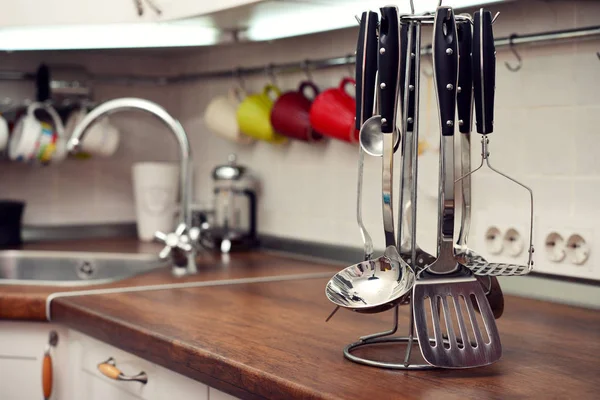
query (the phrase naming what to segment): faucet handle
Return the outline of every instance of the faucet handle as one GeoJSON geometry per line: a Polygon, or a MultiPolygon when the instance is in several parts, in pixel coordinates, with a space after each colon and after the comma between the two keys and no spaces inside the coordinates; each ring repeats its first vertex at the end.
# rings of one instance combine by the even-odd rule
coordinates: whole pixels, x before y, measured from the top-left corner
{"type": "Polygon", "coordinates": [[[187,227],[185,223],[180,223],[177,227],[175,231],[170,233],[164,233],[159,231],[155,232],[154,237],[166,245],[159,254],[160,259],[164,259],[168,257],[173,249],[177,248],[186,252],[192,251],[192,246],[190,242],[190,238],[185,233],[187,227]]]}

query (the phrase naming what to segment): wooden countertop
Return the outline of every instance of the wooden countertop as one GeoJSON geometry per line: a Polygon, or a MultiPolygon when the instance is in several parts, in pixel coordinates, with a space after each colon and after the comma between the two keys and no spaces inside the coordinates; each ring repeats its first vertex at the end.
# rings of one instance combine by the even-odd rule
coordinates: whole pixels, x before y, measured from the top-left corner
{"type": "MultiPolygon", "coordinates": [[[[388,329],[391,323],[391,313],[364,315],[342,310],[327,324],[324,320],[332,308],[324,294],[325,278],[292,281],[243,284],[146,292],[61,298],[52,303],[53,320],[216,388],[245,399],[469,399],[500,399],[553,398],[593,399],[600,393],[600,312],[591,310],[508,296],[504,315],[498,322],[503,345],[503,358],[489,367],[466,370],[400,371],[384,370],[352,363],[343,357],[342,348],[362,335],[388,329]]],[[[373,351],[387,361],[401,360],[404,348],[387,346],[373,351]]],[[[401,329],[407,327],[408,311],[404,306],[400,316],[401,329]]]]}
{"type": "MultiPolygon", "coordinates": [[[[109,288],[153,285],[190,282],[286,275],[307,274],[329,271],[333,274],[339,267],[322,263],[316,264],[264,252],[256,252],[240,253],[228,259],[222,257],[218,254],[205,252],[199,255],[197,259],[199,274],[182,277],[176,277],[172,275],[170,267],[160,268],[109,284],[68,287],[64,286],[0,285],[0,319],[29,320],[46,321],[45,303],[48,296],[54,293],[109,288]]],[[[79,251],[131,253],[148,253],[157,254],[163,246],[153,243],[145,243],[130,239],[119,239],[101,240],[89,240],[49,242],[25,245],[23,250],[79,251]]]]}
{"type": "MultiPolygon", "coordinates": [[[[392,371],[359,365],[344,359],[342,348],[362,335],[389,329],[392,314],[363,315],[341,310],[328,324],[324,321],[332,308],[323,293],[327,277],[273,282],[250,283],[113,294],[99,294],[57,298],[52,303],[53,320],[211,386],[245,399],[451,399],[596,398],[600,390],[600,312],[562,305],[507,296],[504,315],[498,322],[504,350],[503,358],[492,366],[468,370],[392,371]]],[[[173,277],[168,269],[160,269],[103,287],[132,286],[322,272],[334,273],[340,267],[320,262],[310,262],[264,252],[233,254],[228,261],[217,255],[203,254],[199,259],[201,274],[182,278],[173,277]]],[[[50,293],[72,289],[62,287],[0,286],[0,318],[45,320],[45,300],[50,293]]],[[[96,241],[78,242],[78,250],[122,252],[156,251],[158,247],[134,242],[96,241]]],[[[386,361],[400,361],[404,354],[404,347],[382,346],[375,349],[360,350],[386,361]]],[[[400,329],[406,329],[409,311],[403,307],[400,316],[400,329]]],[[[59,251],[57,245],[45,244],[34,248],[59,251]]],[[[413,354],[419,358],[417,346],[413,354]]],[[[73,246],[63,242],[68,250],[73,246]]]]}

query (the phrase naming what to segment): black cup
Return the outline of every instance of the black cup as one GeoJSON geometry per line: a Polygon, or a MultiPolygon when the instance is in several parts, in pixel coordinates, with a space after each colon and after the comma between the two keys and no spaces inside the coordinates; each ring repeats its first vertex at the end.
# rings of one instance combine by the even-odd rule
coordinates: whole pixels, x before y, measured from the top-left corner
{"type": "Polygon", "coordinates": [[[25,202],[10,200],[0,200],[0,248],[12,248],[22,246],[21,226],[22,216],[25,205],[25,202]]]}

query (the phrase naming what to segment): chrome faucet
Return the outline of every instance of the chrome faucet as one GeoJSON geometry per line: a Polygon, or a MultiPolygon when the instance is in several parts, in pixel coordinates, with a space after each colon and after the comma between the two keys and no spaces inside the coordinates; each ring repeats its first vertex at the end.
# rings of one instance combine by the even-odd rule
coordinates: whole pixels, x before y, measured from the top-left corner
{"type": "Polygon", "coordinates": [[[180,203],[179,222],[175,231],[170,233],[156,232],[154,237],[166,245],[159,254],[160,258],[166,259],[176,249],[185,252],[187,260],[187,265],[185,269],[173,264],[173,272],[178,275],[197,272],[195,260],[199,246],[193,245],[199,233],[191,230],[191,214],[189,209],[191,182],[191,163],[192,159],[189,141],[186,133],[181,124],[162,107],[155,103],[147,100],[136,98],[119,98],[102,103],[87,114],[75,128],[72,135],[67,144],[67,150],[72,153],[80,151],[80,145],[87,128],[100,117],[121,111],[134,110],[141,110],[155,116],[167,126],[176,138],[179,145],[180,161],[180,181],[179,185],[180,195],[180,203]]]}

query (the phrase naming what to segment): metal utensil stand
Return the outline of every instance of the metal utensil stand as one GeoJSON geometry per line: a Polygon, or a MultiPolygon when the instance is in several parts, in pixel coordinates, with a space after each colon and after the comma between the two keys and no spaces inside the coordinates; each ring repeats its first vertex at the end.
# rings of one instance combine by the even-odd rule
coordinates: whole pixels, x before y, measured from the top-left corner
{"type": "MultiPolygon", "coordinates": [[[[427,363],[411,363],[411,358],[414,342],[419,343],[415,333],[412,302],[409,300],[394,307],[392,329],[360,337],[359,340],[346,346],[343,351],[345,357],[349,360],[360,364],[382,368],[401,370],[425,370],[439,368],[427,363]],[[379,361],[353,354],[354,350],[365,347],[401,343],[407,343],[403,363],[379,361]],[[408,332],[407,336],[395,336],[399,326],[399,306],[408,305],[410,314],[408,332]]],[[[423,15],[401,15],[399,24],[408,24],[412,33],[412,26],[416,26],[414,39],[410,33],[408,48],[412,49],[411,40],[415,40],[416,52],[408,51],[406,67],[406,76],[409,78],[411,65],[410,59],[414,59],[415,77],[415,84],[409,86],[409,90],[405,90],[404,96],[403,123],[403,135],[407,133],[407,123],[406,119],[409,91],[414,92],[415,100],[415,106],[413,127],[411,156],[413,157],[411,173],[416,186],[418,174],[418,137],[419,99],[420,60],[421,34],[421,24],[434,24],[434,16],[429,14],[423,15]]],[[[416,258],[416,242],[417,192],[416,188],[411,188],[411,200],[412,206],[410,218],[412,219],[410,242],[412,253],[411,259],[406,261],[417,273],[424,268],[418,266],[419,262],[416,258]]],[[[467,15],[456,15],[456,23],[465,22],[472,23],[471,17],[467,15]]],[[[406,141],[406,135],[401,139],[406,141]]]]}

